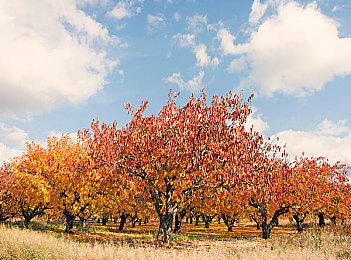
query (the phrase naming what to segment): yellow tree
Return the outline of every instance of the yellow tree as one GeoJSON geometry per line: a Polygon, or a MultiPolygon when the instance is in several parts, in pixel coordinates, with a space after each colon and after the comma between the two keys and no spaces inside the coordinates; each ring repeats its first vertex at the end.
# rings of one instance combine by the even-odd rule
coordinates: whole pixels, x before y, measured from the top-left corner
{"type": "Polygon", "coordinates": [[[48,189],[47,181],[44,177],[45,167],[45,162],[46,158],[44,149],[32,142],[27,144],[27,148],[26,152],[22,154],[22,156],[14,158],[12,163],[13,167],[13,175],[16,185],[12,192],[15,199],[18,205],[20,213],[24,219],[24,224],[27,228],[32,219],[42,213],[50,207],[50,193],[48,189]]]}
{"type": "Polygon", "coordinates": [[[62,213],[66,220],[66,227],[65,232],[72,233],[73,226],[73,222],[76,217],[87,209],[95,202],[95,198],[96,186],[98,186],[100,177],[97,171],[94,170],[89,163],[88,158],[88,147],[83,136],[78,137],[77,141],[72,140],[68,134],[63,135],[59,138],[56,137],[48,138],[46,152],[46,167],[45,176],[51,190],[51,197],[52,204],[56,209],[62,213]]]}

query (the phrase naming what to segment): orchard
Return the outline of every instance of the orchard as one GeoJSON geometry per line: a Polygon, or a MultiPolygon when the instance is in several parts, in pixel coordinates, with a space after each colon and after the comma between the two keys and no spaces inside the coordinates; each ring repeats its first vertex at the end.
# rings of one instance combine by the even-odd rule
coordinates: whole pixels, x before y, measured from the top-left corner
{"type": "Polygon", "coordinates": [[[33,218],[44,215],[65,220],[67,233],[73,233],[73,222],[79,220],[84,224],[90,219],[100,219],[104,222],[114,219],[120,219],[119,231],[123,230],[125,222],[129,217],[133,224],[153,219],[158,221],[159,227],[155,237],[165,243],[169,241],[173,226],[175,233],[180,232],[183,218],[203,218],[207,228],[213,219],[221,217],[230,232],[239,219],[254,220],[261,229],[263,238],[268,239],[273,228],[277,226],[282,215],[295,221],[298,232],[303,232],[303,223],[308,220],[317,219],[320,226],[325,225],[325,220],[330,219],[332,223],[348,221],[351,216],[351,187],[347,178],[348,166],[338,163],[332,164],[325,158],[316,158],[303,156],[290,161],[285,150],[255,131],[244,126],[251,112],[250,105],[252,96],[246,101],[238,94],[229,93],[225,96],[214,96],[209,102],[204,91],[197,99],[192,95],[184,106],[178,106],[176,100],[179,94],[170,91],[167,103],[157,115],[144,116],[148,102],[143,102],[138,109],[128,104],[124,106],[131,119],[127,125],[120,126],[115,122],[108,124],[93,120],[91,128],[79,131],[77,139],[73,139],[67,134],[48,138],[45,147],[33,142],[27,143],[27,150],[21,155],[2,165],[0,173],[0,221],[22,217],[27,227],[33,218]]]}

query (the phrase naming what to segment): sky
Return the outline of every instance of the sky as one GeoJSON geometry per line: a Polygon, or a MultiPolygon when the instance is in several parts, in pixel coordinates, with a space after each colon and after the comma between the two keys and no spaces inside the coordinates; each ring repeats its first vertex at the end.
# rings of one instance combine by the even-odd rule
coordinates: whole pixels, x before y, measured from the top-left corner
{"type": "Polygon", "coordinates": [[[252,112],[247,124],[267,137],[278,137],[276,143],[287,146],[287,151],[291,158],[304,152],[309,156],[327,156],[332,163],[340,161],[351,165],[351,37],[351,2],[347,0],[220,0],[42,0],[0,0],[0,162],[21,154],[26,148],[26,142],[33,140],[43,145],[47,137],[67,133],[74,135],[80,129],[89,128],[93,119],[98,119],[102,122],[111,123],[116,120],[120,128],[131,120],[123,107],[124,102],[140,106],[141,101],[150,100],[145,114],[157,114],[166,103],[170,89],[181,93],[177,103],[184,106],[192,92],[196,97],[204,87],[209,99],[214,95],[224,95],[229,91],[240,92],[246,100],[253,93],[252,112]]]}

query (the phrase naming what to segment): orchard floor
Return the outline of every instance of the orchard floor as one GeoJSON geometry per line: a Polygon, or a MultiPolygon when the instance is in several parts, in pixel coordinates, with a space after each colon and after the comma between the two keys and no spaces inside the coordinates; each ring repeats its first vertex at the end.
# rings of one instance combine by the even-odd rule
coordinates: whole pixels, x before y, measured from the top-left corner
{"type": "MultiPolygon", "coordinates": [[[[217,244],[233,244],[237,245],[240,240],[240,247],[254,245],[265,242],[261,237],[261,230],[258,230],[253,223],[240,223],[233,227],[233,231],[228,232],[227,228],[223,222],[219,224],[216,222],[212,222],[209,228],[205,228],[203,223],[200,222],[198,226],[194,224],[182,223],[180,234],[171,234],[171,246],[176,247],[183,247],[187,248],[195,247],[200,245],[206,247],[214,246],[217,244]]],[[[139,245],[159,245],[155,240],[155,234],[158,227],[158,222],[150,222],[146,224],[137,225],[133,228],[130,223],[126,223],[123,231],[118,231],[119,223],[108,222],[106,226],[100,224],[95,222],[89,222],[86,228],[79,228],[74,230],[74,234],[63,234],[74,240],[81,242],[111,242],[119,244],[139,245]]],[[[295,228],[290,224],[276,227],[272,230],[272,236],[281,235],[288,235],[296,233],[295,228]]],[[[54,232],[64,232],[59,229],[54,232]]]]}
{"type": "Polygon", "coordinates": [[[282,225],[273,229],[271,239],[265,240],[261,238],[261,232],[251,223],[242,223],[234,227],[232,232],[228,232],[224,224],[212,223],[209,228],[205,228],[203,222],[198,225],[183,223],[181,233],[176,235],[172,233],[172,239],[170,245],[164,245],[159,242],[155,241],[154,234],[158,227],[157,222],[151,222],[147,224],[137,225],[134,229],[128,222],[123,232],[118,232],[118,223],[108,222],[106,226],[91,222],[84,229],[77,222],[74,228],[74,234],[63,234],[64,227],[63,223],[48,223],[40,220],[33,222],[29,230],[23,229],[23,221],[12,221],[0,226],[0,259],[147,259],[199,259],[203,260],[212,259],[341,259],[351,259],[351,225],[328,226],[323,229],[311,228],[302,234],[297,234],[292,224],[287,221],[282,221],[282,225]]]}

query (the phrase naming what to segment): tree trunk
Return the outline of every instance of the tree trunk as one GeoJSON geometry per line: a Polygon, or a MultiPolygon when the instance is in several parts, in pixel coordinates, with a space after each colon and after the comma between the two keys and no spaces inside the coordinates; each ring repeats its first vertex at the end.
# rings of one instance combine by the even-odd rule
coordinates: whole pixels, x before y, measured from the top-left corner
{"type": "Polygon", "coordinates": [[[24,220],[24,224],[25,228],[28,228],[29,226],[30,220],[32,219],[28,218],[25,217],[24,220]]]}
{"type": "Polygon", "coordinates": [[[288,212],[289,212],[289,207],[283,207],[276,210],[270,222],[268,224],[267,219],[268,216],[267,211],[267,205],[262,205],[253,201],[249,202],[249,205],[259,210],[260,214],[262,218],[261,226],[262,228],[262,237],[267,240],[270,236],[271,232],[274,227],[278,225],[278,221],[279,217],[280,216],[288,212]]]}
{"type": "Polygon", "coordinates": [[[172,224],[176,214],[178,210],[178,204],[174,202],[172,197],[173,193],[173,188],[167,178],[163,179],[167,185],[166,190],[163,194],[165,198],[165,202],[163,205],[162,198],[162,192],[155,190],[151,190],[151,194],[154,200],[155,209],[159,217],[159,228],[156,234],[156,239],[158,239],[160,234],[162,234],[163,240],[162,238],[163,243],[169,243],[170,235],[171,230],[172,232],[172,224]],[[165,209],[165,212],[162,210],[165,209]]]}
{"type": "Polygon", "coordinates": [[[268,225],[267,222],[267,211],[265,208],[264,213],[262,216],[263,218],[262,225],[262,234],[264,239],[268,239],[270,236],[272,229],[278,225],[279,216],[289,212],[289,207],[284,207],[275,211],[273,217],[269,223],[268,225]]]}
{"type": "Polygon", "coordinates": [[[203,220],[205,223],[205,228],[209,228],[209,225],[212,221],[215,216],[216,215],[212,216],[204,214],[202,216],[203,220]]]}
{"type": "Polygon", "coordinates": [[[295,213],[294,212],[293,217],[296,222],[298,233],[302,233],[303,231],[303,227],[302,225],[304,221],[306,215],[303,215],[302,218],[300,213],[295,213]]]}
{"type": "Polygon", "coordinates": [[[320,212],[321,213],[318,213],[319,222],[319,226],[322,227],[326,226],[325,225],[325,222],[324,213],[320,212]]]}
{"type": "Polygon", "coordinates": [[[160,220],[159,229],[157,233],[157,239],[158,239],[160,234],[161,234],[163,238],[162,241],[165,243],[169,241],[170,237],[170,233],[172,228],[173,218],[174,218],[173,214],[169,214],[165,215],[161,215],[160,217],[160,220]]]}
{"type": "Polygon", "coordinates": [[[181,213],[176,214],[175,218],[175,222],[174,233],[180,233],[181,226],[182,220],[185,216],[186,215],[186,211],[184,208],[183,210],[179,212],[181,213]]]}
{"type": "Polygon", "coordinates": [[[172,232],[176,233],[180,233],[181,224],[181,220],[179,214],[176,214],[175,218],[175,222],[174,231],[172,232]]]}
{"type": "Polygon", "coordinates": [[[195,218],[195,226],[199,226],[199,223],[200,215],[196,215],[195,218]]]}
{"type": "Polygon", "coordinates": [[[232,232],[234,224],[238,221],[241,215],[242,214],[238,215],[240,214],[234,214],[234,217],[229,216],[225,214],[223,214],[221,215],[224,222],[228,229],[228,232],[232,232]]]}
{"type": "Polygon", "coordinates": [[[258,222],[256,222],[256,228],[258,231],[261,227],[260,223],[258,222]]]}
{"type": "Polygon", "coordinates": [[[137,221],[138,223],[138,218],[134,217],[131,217],[132,221],[132,228],[135,228],[137,221]]]}
{"type": "Polygon", "coordinates": [[[126,216],[123,212],[123,214],[121,214],[120,219],[121,217],[120,226],[119,224],[119,229],[117,230],[122,231],[123,231],[123,229],[127,219],[127,214],[126,216]]]}
{"type": "Polygon", "coordinates": [[[108,218],[103,217],[102,220],[102,225],[105,226],[107,225],[108,219],[108,218]]]}
{"type": "Polygon", "coordinates": [[[66,224],[65,233],[69,233],[72,234],[73,232],[73,225],[75,217],[76,216],[70,213],[70,212],[65,209],[63,213],[65,215],[66,219],[66,224]]]}
{"type": "Polygon", "coordinates": [[[335,225],[336,225],[336,216],[334,216],[330,218],[331,222],[335,225]]]}
{"type": "Polygon", "coordinates": [[[48,209],[48,207],[44,206],[45,207],[37,206],[32,210],[28,207],[26,207],[23,205],[20,206],[21,210],[21,213],[24,218],[24,224],[25,228],[28,228],[29,226],[30,221],[35,217],[42,214],[44,211],[48,209]]]}

